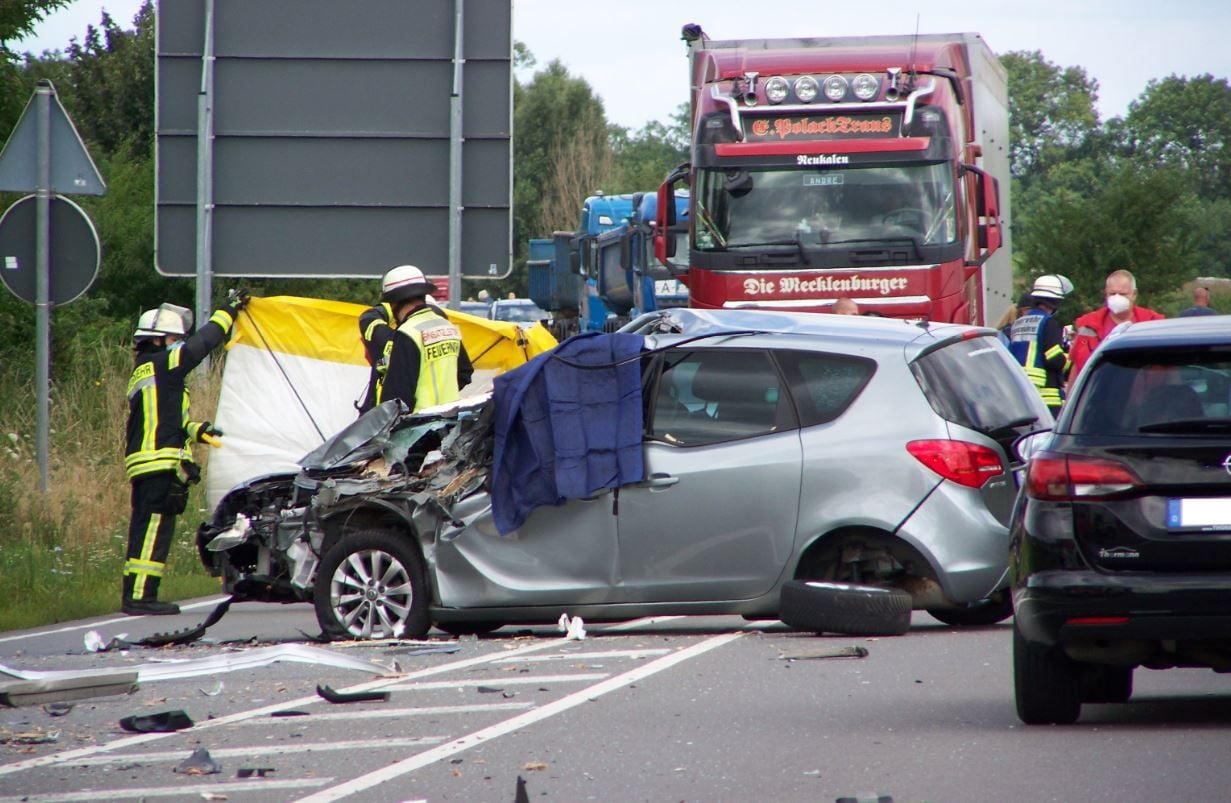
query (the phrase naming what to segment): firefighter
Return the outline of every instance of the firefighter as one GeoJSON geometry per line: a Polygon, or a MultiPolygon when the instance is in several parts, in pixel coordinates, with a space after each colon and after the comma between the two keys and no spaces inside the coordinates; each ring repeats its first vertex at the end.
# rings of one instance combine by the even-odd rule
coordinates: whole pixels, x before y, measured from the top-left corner
{"type": "Polygon", "coordinates": [[[199,480],[200,472],[192,457],[192,442],[217,444],[222,433],[210,423],[189,420],[189,397],[185,385],[187,375],[226,339],[237,315],[247,302],[247,291],[233,293],[228,303],[213,313],[209,321],[190,337],[191,311],[168,303],[142,313],[134,334],[135,366],[128,385],[128,413],[125,467],[131,486],[131,516],[122,588],[122,613],[129,615],[171,615],[179,613],[179,606],[156,599],[175,528],[175,518],[185,510],[189,485],[199,480]]]}
{"type": "Polygon", "coordinates": [[[1058,414],[1064,400],[1064,384],[1069,362],[1063,341],[1063,326],[1055,314],[1062,300],[1074,287],[1065,276],[1050,274],[1038,277],[1029,292],[1032,305],[1012,323],[1009,334],[1009,349],[1039,392],[1054,416],[1058,414]]]}
{"type": "Polygon", "coordinates": [[[469,383],[474,370],[463,345],[460,332],[441,309],[429,303],[429,294],[436,288],[414,265],[402,265],[389,270],[382,279],[381,302],[362,314],[358,325],[373,369],[373,379],[361,411],[393,398],[399,398],[413,411],[458,400],[461,389],[469,383]]]}

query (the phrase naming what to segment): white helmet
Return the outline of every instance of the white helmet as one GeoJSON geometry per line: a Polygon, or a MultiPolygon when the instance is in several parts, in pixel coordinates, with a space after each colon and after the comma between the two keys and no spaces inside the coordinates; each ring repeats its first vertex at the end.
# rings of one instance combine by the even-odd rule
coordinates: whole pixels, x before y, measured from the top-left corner
{"type": "Polygon", "coordinates": [[[1074,288],[1073,284],[1067,277],[1057,274],[1048,274],[1037,277],[1029,294],[1038,299],[1045,299],[1060,300],[1066,297],[1074,288]]]}
{"type": "Polygon", "coordinates": [[[192,312],[185,308],[165,302],[157,308],[144,311],[139,318],[137,327],[133,334],[134,341],[173,335],[186,336],[192,324],[192,312]]]}
{"type": "Polygon", "coordinates": [[[425,296],[436,290],[435,284],[428,281],[420,269],[412,265],[402,265],[389,270],[382,279],[381,294],[381,301],[395,302],[416,296],[425,296]]]}

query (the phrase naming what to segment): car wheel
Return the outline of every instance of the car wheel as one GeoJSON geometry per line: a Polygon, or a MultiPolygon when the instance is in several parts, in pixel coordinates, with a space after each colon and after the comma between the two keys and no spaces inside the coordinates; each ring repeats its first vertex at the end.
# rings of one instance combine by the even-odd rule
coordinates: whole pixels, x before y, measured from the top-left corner
{"type": "Polygon", "coordinates": [[[325,555],[319,567],[314,589],[314,603],[318,620],[326,635],[337,638],[372,639],[401,637],[417,639],[424,637],[430,627],[424,565],[416,548],[397,532],[383,529],[368,529],[344,536],[325,555]]]}
{"type": "Polygon", "coordinates": [[[439,629],[453,636],[482,635],[490,633],[504,626],[505,622],[481,621],[461,621],[457,622],[438,622],[434,625],[439,629]]]}
{"type": "Polygon", "coordinates": [[[1011,595],[1006,591],[961,608],[927,609],[929,614],[943,623],[953,626],[984,626],[998,623],[1010,617],[1013,612],[1011,595]]]}
{"type": "Polygon", "coordinates": [[[1083,702],[1094,703],[1123,703],[1131,698],[1133,687],[1133,667],[1088,666],[1081,682],[1081,698],[1083,702]]]}
{"type": "Polygon", "coordinates": [[[1025,724],[1071,724],[1079,718],[1082,703],[1079,684],[1082,667],[1067,656],[1057,647],[1028,642],[1014,626],[1013,656],[1016,705],[1018,716],[1025,724]]]}
{"type": "Polygon", "coordinates": [[[818,632],[828,632],[852,635],[887,636],[901,635],[909,630],[912,605],[911,595],[901,589],[862,585],[799,580],[785,582],[781,593],[779,617],[786,624],[794,629],[818,632]]]}

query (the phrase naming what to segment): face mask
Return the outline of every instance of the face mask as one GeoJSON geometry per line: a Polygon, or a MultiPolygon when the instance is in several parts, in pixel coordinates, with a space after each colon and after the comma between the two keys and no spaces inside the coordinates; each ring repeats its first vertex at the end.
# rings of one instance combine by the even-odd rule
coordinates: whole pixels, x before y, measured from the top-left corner
{"type": "Polygon", "coordinates": [[[1119,294],[1113,294],[1106,297],[1106,308],[1113,314],[1117,315],[1125,313],[1131,309],[1132,303],[1127,296],[1119,294]]]}

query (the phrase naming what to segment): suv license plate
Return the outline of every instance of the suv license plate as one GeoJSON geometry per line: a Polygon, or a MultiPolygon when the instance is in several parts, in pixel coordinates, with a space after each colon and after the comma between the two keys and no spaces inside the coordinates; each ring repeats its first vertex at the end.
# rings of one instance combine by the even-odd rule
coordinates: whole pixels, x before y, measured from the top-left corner
{"type": "Polygon", "coordinates": [[[1231,529],[1231,497],[1219,498],[1168,498],[1167,503],[1167,529],[1231,529]]]}

